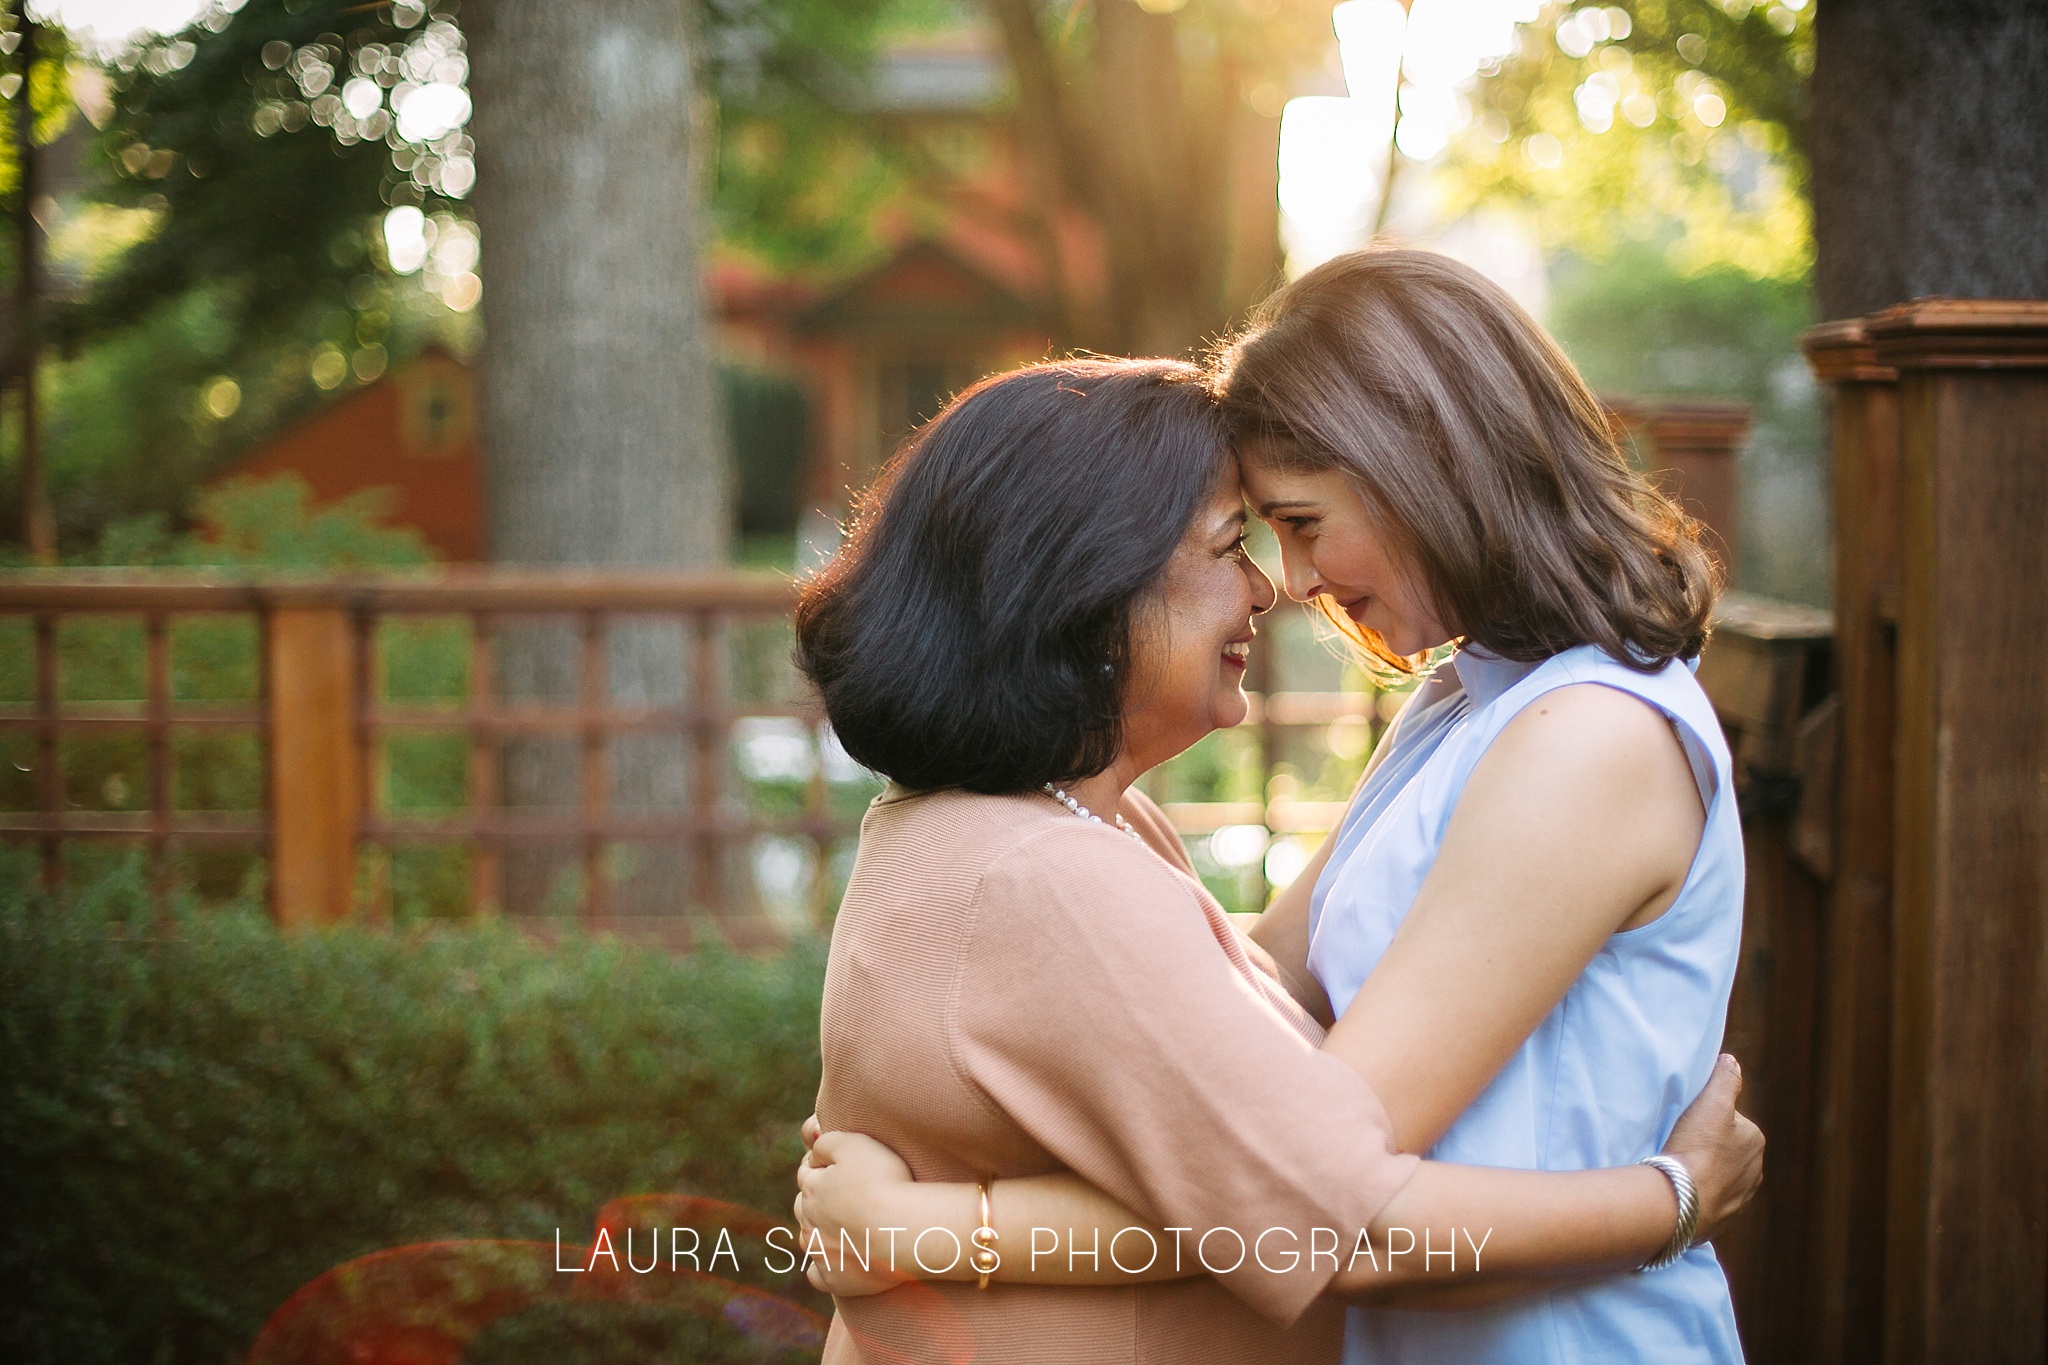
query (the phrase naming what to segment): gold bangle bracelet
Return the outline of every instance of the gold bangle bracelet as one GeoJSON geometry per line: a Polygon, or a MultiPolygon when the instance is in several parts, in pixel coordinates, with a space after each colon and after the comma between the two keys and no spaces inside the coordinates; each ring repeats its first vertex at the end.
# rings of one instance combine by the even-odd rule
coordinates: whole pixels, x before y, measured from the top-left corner
{"type": "Polygon", "coordinates": [[[1000,1238],[992,1225],[990,1192],[993,1180],[977,1183],[979,1202],[979,1225],[971,1232],[970,1240],[974,1249],[969,1259],[971,1268],[979,1273],[978,1289],[985,1290],[989,1287],[991,1274],[1000,1267],[1000,1258],[994,1246],[1000,1238]]]}

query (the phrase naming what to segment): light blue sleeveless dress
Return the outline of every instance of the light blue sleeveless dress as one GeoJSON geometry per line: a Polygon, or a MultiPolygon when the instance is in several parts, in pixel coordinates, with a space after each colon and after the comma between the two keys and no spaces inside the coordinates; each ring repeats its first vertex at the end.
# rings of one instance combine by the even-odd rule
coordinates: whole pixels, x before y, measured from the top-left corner
{"type": "MultiPolygon", "coordinates": [[[[1667,715],[1683,741],[1707,812],[1702,842],[1677,900],[1656,921],[1613,936],[1496,1077],[1426,1155],[1435,1160],[1499,1167],[1568,1171],[1623,1165],[1659,1151],[1682,1111],[1705,1084],[1718,1054],[1740,941],[1744,858],[1729,752],[1710,703],[1683,661],[1644,675],[1592,646],[1581,646],[1534,664],[1514,663],[1468,646],[1420,687],[1397,720],[1345,817],[1329,862],[1312,893],[1309,965],[1340,1015],[1383,955],[1434,861],[1462,788],[1485,749],[1521,709],[1553,688],[1593,682],[1633,694],[1667,715]]],[[[1347,1321],[1345,1365],[1578,1365],[1582,1362],[1741,1362],[1742,1356],[1726,1280],[1710,1247],[1701,1245],[1673,1265],[1469,1311],[1350,1310],[1347,1321]]]]}

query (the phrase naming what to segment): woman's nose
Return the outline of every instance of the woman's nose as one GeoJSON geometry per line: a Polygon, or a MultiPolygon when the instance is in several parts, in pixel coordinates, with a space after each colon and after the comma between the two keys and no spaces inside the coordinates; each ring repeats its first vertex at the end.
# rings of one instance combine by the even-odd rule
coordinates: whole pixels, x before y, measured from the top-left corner
{"type": "Polygon", "coordinates": [[[1246,555],[1244,563],[1253,597],[1253,614],[1262,614],[1272,608],[1278,599],[1271,579],[1260,565],[1246,555]]]}
{"type": "Polygon", "coordinates": [[[1311,601],[1325,589],[1308,555],[1282,542],[1282,566],[1287,594],[1294,601],[1306,603],[1311,601]]]}

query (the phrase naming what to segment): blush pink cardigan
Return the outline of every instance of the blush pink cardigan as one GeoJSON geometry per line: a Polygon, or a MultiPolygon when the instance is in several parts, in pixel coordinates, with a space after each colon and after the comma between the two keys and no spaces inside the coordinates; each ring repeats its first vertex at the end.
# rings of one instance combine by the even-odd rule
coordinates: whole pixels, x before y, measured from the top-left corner
{"type": "MultiPolygon", "coordinates": [[[[1317,1050],[1322,1030],[1251,962],[1222,909],[1202,888],[1164,814],[1135,792],[1128,804],[1145,846],[1112,827],[1081,820],[1048,797],[889,790],[872,805],[831,943],[822,1010],[823,1078],[816,1109],[825,1128],[865,1132],[897,1150],[919,1179],[959,1181],[1070,1170],[1165,1227],[1189,1228],[1184,1256],[1209,1228],[1234,1228],[1249,1246],[1268,1228],[1263,1269],[1250,1254],[1234,1272],[1171,1281],[1086,1288],[924,1283],[838,1303],[824,1358],[827,1365],[910,1361],[989,1365],[1200,1365],[1204,1362],[1336,1362],[1341,1347],[1342,1305],[1318,1298],[1336,1269],[1330,1256],[1309,1260],[1311,1229],[1332,1229],[1344,1250],[1415,1169],[1417,1158],[1393,1153],[1384,1108],[1350,1068],[1317,1050]]],[[[1222,1234],[1206,1243],[1211,1264],[1230,1266],[1238,1243],[1222,1234]]],[[[1119,1247],[1126,1264],[1145,1259],[1142,1238],[1119,1247]]],[[[948,1259],[950,1243],[927,1240],[926,1259],[948,1259]]]]}

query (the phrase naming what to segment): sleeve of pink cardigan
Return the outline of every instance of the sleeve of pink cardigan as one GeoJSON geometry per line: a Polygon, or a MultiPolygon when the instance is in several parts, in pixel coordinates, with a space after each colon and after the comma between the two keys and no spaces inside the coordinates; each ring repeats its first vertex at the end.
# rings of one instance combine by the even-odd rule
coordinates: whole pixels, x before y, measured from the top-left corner
{"type": "Polygon", "coordinates": [[[986,868],[950,1017],[958,1066],[991,1102],[1078,1175],[1164,1227],[1185,1229],[1180,1252],[1269,1319],[1291,1323],[1325,1287],[1359,1234],[1413,1172],[1418,1159],[1393,1152],[1385,1110],[1363,1078],[1298,1035],[1230,964],[1217,937],[1229,933],[1163,865],[1113,829],[1079,823],[1034,837],[986,868]]]}

